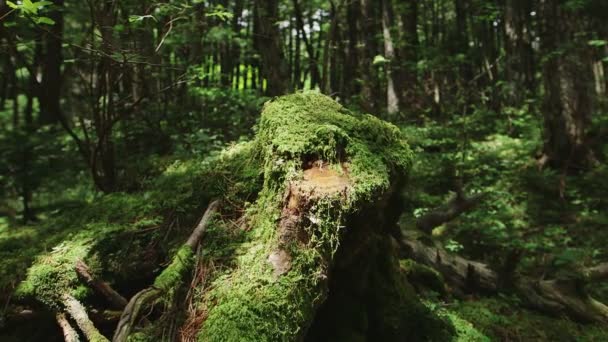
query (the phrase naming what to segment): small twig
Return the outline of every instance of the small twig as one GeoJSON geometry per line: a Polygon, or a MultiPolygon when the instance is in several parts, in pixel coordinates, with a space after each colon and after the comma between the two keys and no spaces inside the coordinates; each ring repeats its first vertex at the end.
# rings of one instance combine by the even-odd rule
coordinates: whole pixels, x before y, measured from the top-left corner
{"type": "Polygon", "coordinates": [[[181,19],[186,19],[183,17],[179,17],[169,21],[166,25],[169,25],[169,27],[167,31],[163,36],[160,42],[157,47],[156,46],[155,52],[158,52],[165,40],[172,30],[173,28],[173,22],[174,22],[181,19]]]}

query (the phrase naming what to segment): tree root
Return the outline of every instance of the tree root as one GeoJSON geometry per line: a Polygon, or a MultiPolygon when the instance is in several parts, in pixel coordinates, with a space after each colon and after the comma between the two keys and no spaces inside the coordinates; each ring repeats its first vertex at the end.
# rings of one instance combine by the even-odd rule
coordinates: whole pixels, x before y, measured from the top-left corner
{"type": "MultiPolygon", "coordinates": [[[[189,258],[182,253],[178,252],[170,266],[165,269],[157,278],[154,285],[139,292],[133,296],[126,306],[122,314],[113,338],[112,342],[122,342],[127,341],[133,327],[137,322],[140,312],[151,303],[155,301],[179,282],[185,271],[189,270],[192,265],[192,260],[182,260],[182,258],[189,258]],[[174,272],[177,272],[177,278],[174,272]]],[[[216,200],[209,205],[199,223],[190,236],[180,251],[184,250],[190,253],[193,253],[200,241],[208,225],[213,214],[217,212],[220,202],[216,200]]]]}
{"type": "Polygon", "coordinates": [[[88,315],[84,306],[76,299],[70,295],[64,293],[63,298],[63,303],[66,311],[74,320],[79,328],[90,342],[110,342],[107,338],[101,334],[90,319],[88,315]]]}
{"type": "Polygon", "coordinates": [[[66,318],[64,313],[58,313],[57,312],[56,317],[57,322],[61,328],[63,333],[65,342],[79,342],[79,337],[77,332],[71,325],[67,318],[66,318]]]}

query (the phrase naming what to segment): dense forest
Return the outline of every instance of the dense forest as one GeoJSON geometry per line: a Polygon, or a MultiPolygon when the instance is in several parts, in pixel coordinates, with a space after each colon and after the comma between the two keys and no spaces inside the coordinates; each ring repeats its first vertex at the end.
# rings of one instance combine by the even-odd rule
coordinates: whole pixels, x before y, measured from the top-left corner
{"type": "Polygon", "coordinates": [[[608,341],[608,0],[97,0],[70,1],[0,0],[0,341],[608,341]]]}

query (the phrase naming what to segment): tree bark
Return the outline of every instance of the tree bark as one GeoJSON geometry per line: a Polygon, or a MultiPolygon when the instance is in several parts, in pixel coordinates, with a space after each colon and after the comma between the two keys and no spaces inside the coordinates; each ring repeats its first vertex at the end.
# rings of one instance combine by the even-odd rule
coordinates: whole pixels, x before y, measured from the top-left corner
{"type": "Polygon", "coordinates": [[[504,45],[506,54],[505,73],[506,78],[509,83],[507,103],[511,105],[520,105],[524,98],[525,91],[531,94],[535,93],[534,58],[534,53],[531,40],[530,14],[532,11],[532,6],[531,1],[521,0],[506,0],[504,12],[504,25],[503,27],[505,39],[504,45]]]}
{"type": "Polygon", "coordinates": [[[79,341],[79,337],[77,332],[71,325],[67,319],[64,313],[58,313],[56,316],[57,323],[58,323],[62,330],[65,342],[77,342],[79,341]]]}
{"type": "Polygon", "coordinates": [[[75,269],[81,278],[85,280],[88,285],[108,299],[109,302],[117,309],[122,309],[126,306],[128,302],[123,296],[118,293],[108,284],[105,281],[98,279],[92,275],[88,266],[80,259],[76,264],[75,269]]]}
{"type": "Polygon", "coordinates": [[[101,334],[90,319],[88,315],[84,306],[76,299],[70,295],[66,294],[63,297],[63,302],[65,307],[65,311],[73,318],[79,328],[85,336],[89,341],[102,342],[110,342],[107,338],[101,334]]]}

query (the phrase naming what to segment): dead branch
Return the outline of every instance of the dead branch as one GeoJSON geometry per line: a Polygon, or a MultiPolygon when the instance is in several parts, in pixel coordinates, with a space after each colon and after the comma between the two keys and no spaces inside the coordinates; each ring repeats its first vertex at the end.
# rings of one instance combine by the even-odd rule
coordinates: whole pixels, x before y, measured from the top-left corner
{"type": "Polygon", "coordinates": [[[417,228],[425,233],[430,234],[433,229],[441,225],[454,219],[463,213],[472,209],[478,205],[483,200],[486,195],[486,193],[477,194],[469,197],[466,196],[461,189],[457,189],[456,194],[445,204],[428,212],[428,213],[417,219],[416,224],[417,228]]]}
{"type": "Polygon", "coordinates": [[[102,280],[98,279],[92,275],[88,266],[85,262],[79,259],[76,263],[75,269],[79,276],[92,288],[101,294],[117,309],[123,309],[128,303],[126,299],[112,288],[109,284],[102,280]]]}

